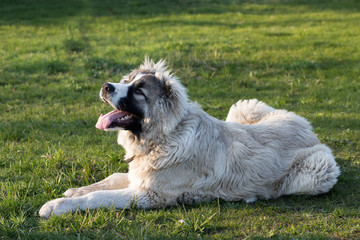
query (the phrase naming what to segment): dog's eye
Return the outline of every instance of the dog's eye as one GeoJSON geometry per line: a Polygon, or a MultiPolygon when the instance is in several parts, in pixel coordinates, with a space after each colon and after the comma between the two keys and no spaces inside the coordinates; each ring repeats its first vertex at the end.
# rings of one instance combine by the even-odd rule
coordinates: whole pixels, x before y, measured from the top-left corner
{"type": "Polygon", "coordinates": [[[142,95],[144,95],[142,91],[140,90],[142,89],[135,89],[135,94],[142,95]]]}

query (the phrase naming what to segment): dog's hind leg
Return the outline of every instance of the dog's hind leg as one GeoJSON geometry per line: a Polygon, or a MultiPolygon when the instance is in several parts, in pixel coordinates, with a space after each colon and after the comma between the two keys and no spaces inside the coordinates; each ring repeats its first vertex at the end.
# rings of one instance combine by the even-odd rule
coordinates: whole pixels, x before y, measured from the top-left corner
{"type": "Polygon", "coordinates": [[[250,100],[240,100],[236,103],[232,105],[229,111],[228,115],[226,119],[227,122],[238,122],[242,124],[254,124],[261,120],[264,116],[271,112],[275,110],[275,109],[256,99],[252,99],[250,100]]]}
{"type": "Polygon", "coordinates": [[[286,174],[277,184],[279,192],[279,195],[302,194],[311,195],[315,195],[328,192],[335,184],[340,173],[340,170],[336,163],[331,151],[326,145],[319,144],[309,148],[299,150],[294,159],[286,174]]]}
{"type": "Polygon", "coordinates": [[[86,186],[78,188],[72,188],[67,190],[64,194],[67,197],[78,197],[82,196],[91,192],[102,190],[113,190],[118,189],[127,188],[129,184],[128,175],[127,173],[115,173],[101,181],[88,186],[86,186]]]}

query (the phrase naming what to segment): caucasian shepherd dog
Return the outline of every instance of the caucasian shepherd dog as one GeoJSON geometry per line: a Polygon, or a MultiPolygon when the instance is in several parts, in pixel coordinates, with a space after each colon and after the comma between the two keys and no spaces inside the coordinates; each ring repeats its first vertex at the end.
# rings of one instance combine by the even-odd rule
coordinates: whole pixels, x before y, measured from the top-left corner
{"type": "Polygon", "coordinates": [[[308,121],[294,113],[283,110],[277,110],[256,99],[239,101],[231,107],[226,121],[215,119],[203,111],[199,105],[189,100],[185,89],[178,80],[167,68],[163,60],[156,63],[146,58],[144,62],[139,68],[124,76],[120,83],[105,83],[100,90],[100,98],[115,109],[109,113],[101,116],[96,125],[98,129],[109,131],[118,131],[118,141],[126,150],[125,160],[129,163],[129,173],[116,173],[97,183],[83,187],[69,189],[64,193],[65,197],[47,202],[40,210],[40,216],[47,217],[77,210],[95,209],[101,207],[129,208],[133,205],[144,209],[165,207],[183,203],[188,204],[218,198],[230,201],[240,201],[253,202],[259,199],[277,198],[282,195],[297,194],[315,195],[328,192],[337,181],[340,171],[329,148],[319,142],[308,121]]]}

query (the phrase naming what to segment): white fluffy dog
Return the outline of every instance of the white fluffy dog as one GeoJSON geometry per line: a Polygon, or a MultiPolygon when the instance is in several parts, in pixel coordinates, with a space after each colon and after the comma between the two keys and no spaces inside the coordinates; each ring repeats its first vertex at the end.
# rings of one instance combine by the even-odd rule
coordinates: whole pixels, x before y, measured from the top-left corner
{"type": "Polygon", "coordinates": [[[40,216],[47,217],[77,210],[95,209],[101,207],[129,208],[133,204],[141,208],[156,208],[185,203],[192,203],[217,198],[229,201],[239,201],[254,202],[259,198],[263,199],[276,198],[282,195],[295,194],[303,194],[314,195],[328,192],[337,181],[340,171],[329,148],[319,142],[310,125],[305,119],[291,112],[274,109],[255,99],[240,101],[233,105],[225,121],[218,120],[205,113],[198,104],[189,101],[184,87],[179,82],[167,69],[163,60],[157,63],[146,59],[143,65],[124,77],[120,83],[105,83],[100,92],[101,99],[112,106],[115,110],[99,118],[96,127],[102,130],[119,131],[118,141],[126,150],[126,160],[129,164],[129,173],[116,173],[97,183],[84,187],[70,189],[64,193],[65,197],[47,202],[40,210],[40,216]]]}

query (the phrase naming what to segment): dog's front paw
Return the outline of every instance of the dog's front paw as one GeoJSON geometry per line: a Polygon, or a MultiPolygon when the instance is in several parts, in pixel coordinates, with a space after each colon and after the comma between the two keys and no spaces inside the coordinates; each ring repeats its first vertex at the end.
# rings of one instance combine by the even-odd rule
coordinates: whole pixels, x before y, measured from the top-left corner
{"type": "Polygon", "coordinates": [[[76,197],[80,197],[89,193],[92,192],[92,191],[83,187],[81,188],[71,188],[64,192],[63,195],[66,197],[72,198],[76,197]]]}
{"type": "Polygon", "coordinates": [[[71,188],[69,189],[62,194],[66,197],[75,197],[79,191],[79,188],[71,188]]]}
{"type": "Polygon", "coordinates": [[[57,198],[59,199],[52,200],[44,204],[39,211],[39,213],[40,217],[47,218],[51,215],[61,215],[61,214],[75,210],[76,210],[77,206],[74,206],[74,205],[71,200],[72,199],[62,198],[57,198]]]}

